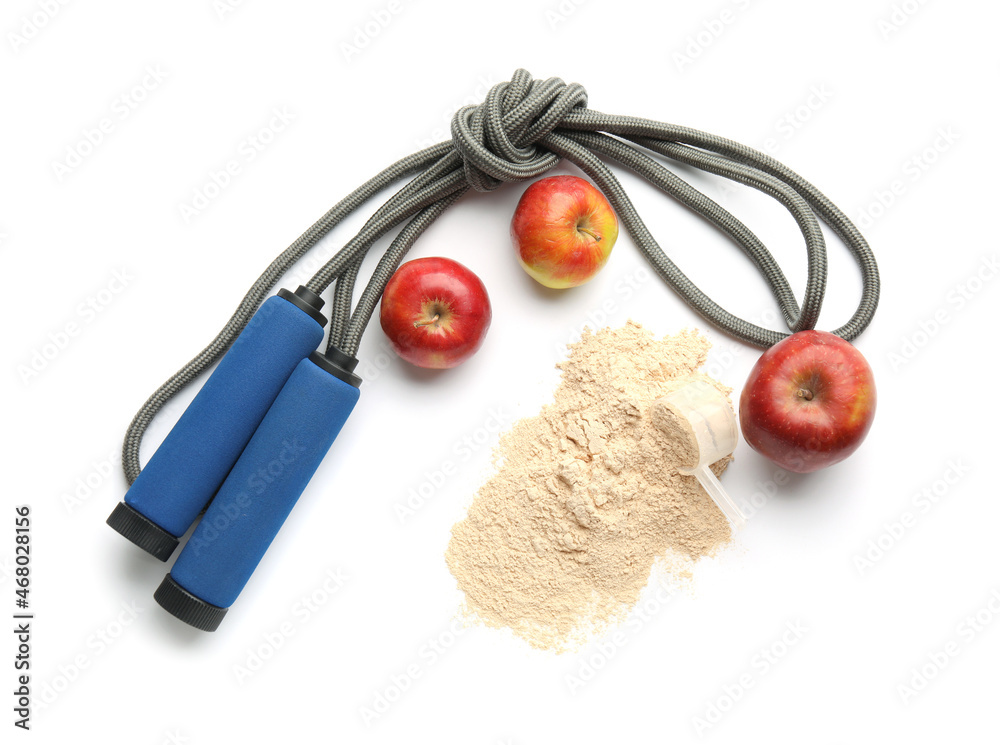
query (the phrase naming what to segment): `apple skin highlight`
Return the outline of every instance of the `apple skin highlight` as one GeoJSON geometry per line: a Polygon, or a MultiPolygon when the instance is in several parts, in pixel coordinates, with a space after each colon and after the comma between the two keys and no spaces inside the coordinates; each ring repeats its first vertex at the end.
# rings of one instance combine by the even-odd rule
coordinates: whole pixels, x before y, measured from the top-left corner
{"type": "Polygon", "coordinates": [[[744,438],[751,447],[786,470],[801,473],[813,472],[844,460],[860,446],[871,428],[876,408],[877,396],[872,370],[860,352],[847,341],[827,332],[808,330],[793,334],[765,351],[752,369],[742,392],[739,405],[740,423],[744,438]]]}
{"type": "Polygon", "coordinates": [[[510,232],[519,263],[531,277],[546,287],[561,289],[578,286],[592,279],[606,264],[618,236],[618,221],[613,209],[599,190],[587,181],[578,177],[565,175],[545,178],[531,184],[521,196],[512,218],[510,232]]]}
{"type": "Polygon", "coordinates": [[[398,268],[386,286],[380,305],[380,324],[398,355],[416,366],[431,369],[453,368],[468,359],[481,347],[492,320],[492,311],[486,288],[477,275],[460,263],[443,257],[429,257],[409,261],[398,268]]]}

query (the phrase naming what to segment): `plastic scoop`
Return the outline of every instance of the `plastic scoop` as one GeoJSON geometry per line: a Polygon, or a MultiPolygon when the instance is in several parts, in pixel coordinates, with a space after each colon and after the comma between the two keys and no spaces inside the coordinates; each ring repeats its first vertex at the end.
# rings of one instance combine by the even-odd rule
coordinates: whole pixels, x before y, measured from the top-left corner
{"type": "Polygon", "coordinates": [[[746,519],[737,505],[726,492],[709,466],[734,452],[738,442],[738,428],[735,414],[724,395],[705,380],[692,380],[676,390],[656,400],[651,410],[654,425],[673,439],[678,440],[690,453],[689,463],[677,468],[682,474],[695,476],[736,530],[745,526],[746,519]]]}

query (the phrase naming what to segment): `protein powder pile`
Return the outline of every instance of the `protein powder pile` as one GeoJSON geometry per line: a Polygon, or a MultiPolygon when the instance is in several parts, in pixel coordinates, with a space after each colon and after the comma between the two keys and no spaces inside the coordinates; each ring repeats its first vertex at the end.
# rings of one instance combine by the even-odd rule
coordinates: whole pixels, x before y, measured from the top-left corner
{"type": "MultiPolygon", "coordinates": [[[[728,396],[730,390],[697,371],[705,361],[710,342],[694,330],[659,339],[631,320],[623,328],[586,331],[559,366],[563,376],[552,401],[537,416],[521,419],[501,437],[494,458],[496,473],[480,488],[465,518],[454,526],[445,558],[464,595],[467,613],[490,627],[508,628],[535,647],[563,652],[625,617],[635,605],[655,566],[682,578],[699,558],[710,555],[732,538],[729,523],[693,477],[680,475],[676,468],[692,461],[691,443],[676,430],[673,437],[654,425],[652,403],[692,376],[709,381],[728,396]]],[[[712,466],[717,475],[725,469],[728,459],[712,466]]]]}

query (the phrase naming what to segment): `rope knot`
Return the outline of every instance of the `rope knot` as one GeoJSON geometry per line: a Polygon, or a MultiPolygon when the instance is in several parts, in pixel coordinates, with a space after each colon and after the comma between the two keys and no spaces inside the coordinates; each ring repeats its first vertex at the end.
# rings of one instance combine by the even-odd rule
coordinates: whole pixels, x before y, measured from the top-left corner
{"type": "Polygon", "coordinates": [[[533,179],[555,166],[561,157],[535,144],[557,127],[567,113],[577,107],[587,107],[587,94],[583,87],[577,83],[567,84],[560,79],[534,80],[526,70],[518,68],[509,82],[500,83],[491,88],[482,104],[463,107],[453,117],[451,127],[453,147],[462,160],[466,179],[472,188],[481,192],[496,190],[502,183],[533,179]]]}

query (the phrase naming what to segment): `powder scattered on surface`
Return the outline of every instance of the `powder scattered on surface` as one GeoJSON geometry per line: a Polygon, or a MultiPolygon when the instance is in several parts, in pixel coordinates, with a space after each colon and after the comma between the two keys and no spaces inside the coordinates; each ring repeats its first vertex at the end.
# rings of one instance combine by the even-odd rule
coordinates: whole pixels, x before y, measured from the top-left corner
{"type": "MultiPolygon", "coordinates": [[[[552,400],[535,416],[522,419],[502,435],[494,455],[496,472],[478,491],[464,519],[453,527],[445,558],[465,597],[466,613],[490,627],[509,629],[535,647],[562,651],[575,647],[624,618],[635,605],[655,566],[682,579],[700,557],[711,555],[731,540],[730,524],[693,477],[679,474],[676,467],[693,462],[691,438],[679,429],[670,437],[669,421],[653,421],[653,402],[693,377],[709,381],[728,396],[730,390],[699,372],[711,344],[695,330],[659,339],[631,320],[623,328],[586,332],[561,364],[562,378],[552,400]]],[[[729,457],[712,466],[717,475],[725,469],[729,457]]]]}

